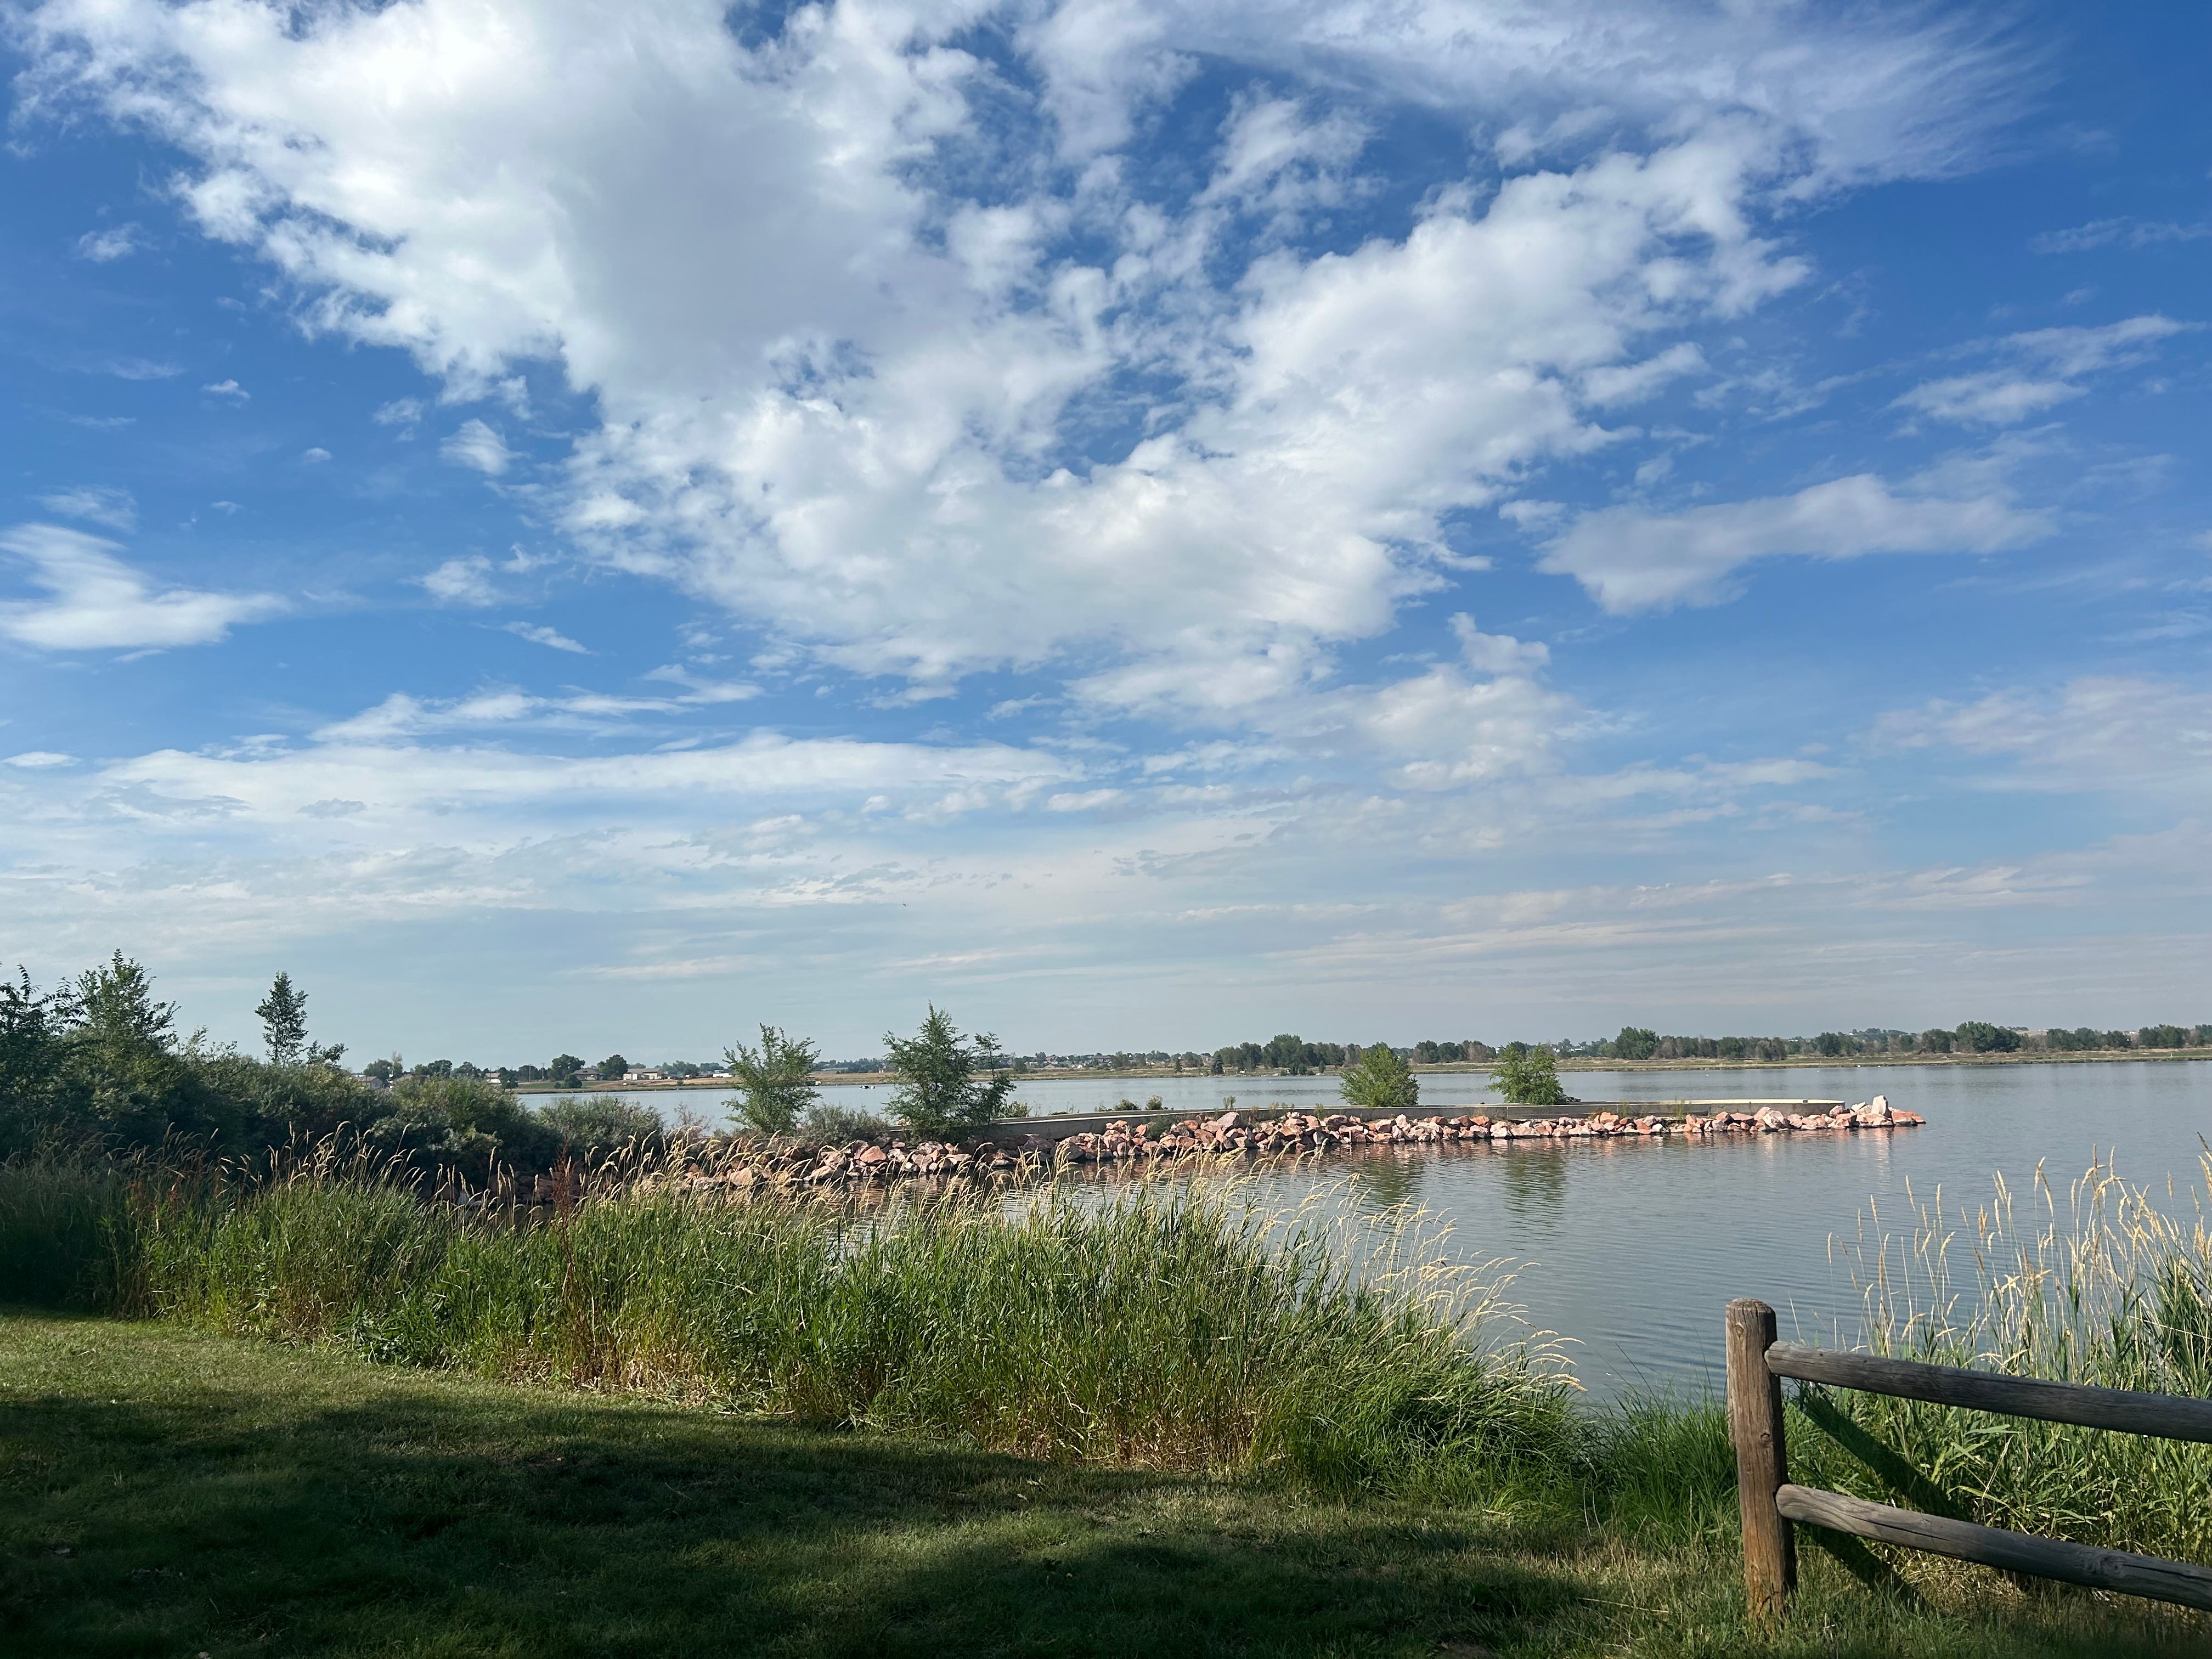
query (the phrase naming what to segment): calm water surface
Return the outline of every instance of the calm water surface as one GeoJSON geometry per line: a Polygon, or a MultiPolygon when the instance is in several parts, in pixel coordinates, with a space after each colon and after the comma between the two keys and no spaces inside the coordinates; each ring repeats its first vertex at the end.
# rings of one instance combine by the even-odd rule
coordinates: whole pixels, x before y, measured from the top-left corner
{"type": "MultiPolygon", "coordinates": [[[[1998,1174],[2025,1195],[2039,1164],[2060,1192],[2101,1154],[2132,1182],[2176,1188],[2172,1204],[2185,1212],[2200,1184],[2201,1137],[2212,1137],[2212,1060],[2066,1065],[1852,1067],[1565,1074],[1566,1086],[1583,1100],[1778,1097],[1864,1100],[1875,1092],[1929,1119],[1927,1127],[1883,1133],[1745,1137],[1699,1142],[1621,1140],[1412,1149],[1328,1160],[1266,1177],[1272,1195],[1287,1199],[1323,1182],[1346,1203],[1381,1207],[1407,1200],[1451,1224],[1451,1249],[1470,1261],[1506,1257],[1522,1264],[1513,1291],[1539,1324],[1570,1338],[1582,1380],[1601,1396],[1633,1387],[1719,1388],[1721,1308],[1733,1296],[1758,1295],[1778,1308],[1784,1331],[1810,1340],[1853,1337],[1859,1303],[1847,1260],[1832,1254],[1831,1242],[1849,1243],[1875,1206],[1889,1231],[1909,1231],[1914,1200],[1970,1210],[1989,1198],[1998,1174]]],[[[1335,1078],[1038,1081],[1020,1091],[1034,1114],[1113,1109],[1125,1095],[1185,1113],[1280,1103],[1324,1109],[1337,1098],[1335,1078]]],[[[1443,1109],[1491,1099],[1480,1074],[1422,1076],[1423,1103],[1443,1109]]],[[[845,1085],[823,1092],[843,1103],[879,1108],[888,1091],[845,1085]]],[[[681,1097],[710,1116],[720,1095],[688,1091],[681,1097]]],[[[665,1093],[637,1097],[667,1110],[665,1093]]]]}

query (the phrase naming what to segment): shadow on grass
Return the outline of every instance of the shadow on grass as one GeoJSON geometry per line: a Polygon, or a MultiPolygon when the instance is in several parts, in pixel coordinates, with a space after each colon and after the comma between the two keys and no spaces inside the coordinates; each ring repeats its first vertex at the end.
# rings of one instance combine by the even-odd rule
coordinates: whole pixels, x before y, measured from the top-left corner
{"type": "Polygon", "coordinates": [[[1255,1531],[1250,1495],[1145,1474],[1076,1470],[855,1435],[813,1434],[693,1412],[385,1380],[363,1403],[216,1389],[156,1401],[11,1392],[4,1480],[11,1497],[0,1622],[13,1650],[103,1655],[233,1650],[420,1654],[1429,1653],[1455,1633],[1553,1611],[1577,1600],[1571,1584],[1505,1563],[1474,1576],[1464,1571],[1473,1533],[1386,1513],[1309,1508],[1288,1525],[1255,1531]]]}
{"type": "MultiPolygon", "coordinates": [[[[1624,1617],[1614,1544],[1563,1525],[1550,1534],[1464,1513],[1316,1504],[1243,1485],[1053,1465],[877,1437],[816,1433],[709,1413],[399,1372],[151,1327],[0,1316],[0,1650],[13,1655],[581,1656],[586,1655],[1376,1655],[1738,1652],[1745,1650],[1731,1564],[1699,1557],[1634,1568],[1646,1585],[1685,1604],[1656,1623],[1624,1617]]],[[[1947,1650],[1850,1633],[1865,1619],[1864,1591],[1810,1599],[1806,1641],[1772,1650],[1851,1656],[1947,1650]]],[[[1973,1651],[2086,1655],[2119,1651],[2024,1621],[1973,1651]]]]}

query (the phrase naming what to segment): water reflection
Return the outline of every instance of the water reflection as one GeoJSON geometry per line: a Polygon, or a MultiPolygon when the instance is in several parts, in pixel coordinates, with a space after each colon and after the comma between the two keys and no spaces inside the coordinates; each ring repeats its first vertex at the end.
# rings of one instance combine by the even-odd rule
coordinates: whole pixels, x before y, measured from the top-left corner
{"type": "Polygon", "coordinates": [[[1353,1160],[1348,1173],[1348,1190],[1361,1208],[1373,1213],[1414,1203],[1421,1188],[1423,1174],[1434,1160],[1434,1153],[1428,1148],[1376,1147],[1353,1160]]]}
{"type": "MultiPolygon", "coordinates": [[[[1519,1222],[1540,1228],[1547,1234],[1555,1231],[1564,1214],[1567,1185],[1567,1160],[1571,1152],[1568,1146],[1518,1142],[1495,1152],[1501,1176],[1500,1197],[1506,1212],[1519,1222]]],[[[1600,1142],[1594,1145],[1610,1147],[1615,1143],[1600,1142]]]]}

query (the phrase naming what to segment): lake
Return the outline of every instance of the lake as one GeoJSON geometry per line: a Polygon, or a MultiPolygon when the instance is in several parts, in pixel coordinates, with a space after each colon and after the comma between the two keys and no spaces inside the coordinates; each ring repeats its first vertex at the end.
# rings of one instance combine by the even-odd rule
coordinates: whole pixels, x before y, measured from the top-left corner
{"type": "MultiPolygon", "coordinates": [[[[1721,1310],[1731,1297],[1758,1296],[1778,1308],[1784,1333],[1810,1341],[1854,1338],[1859,1300],[1845,1262],[1831,1255],[1831,1240],[1850,1241],[1873,1204],[1890,1231],[1910,1231],[1912,1198],[1929,1202],[1941,1188],[1948,1213],[1982,1206],[2001,1173],[2024,1200],[2039,1164],[2060,1194],[2101,1154],[2132,1182],[2174,1188],[2173,1206],[2186,1212],[2201,1184],[2202,1137],[2212,1136],[2212,1060],[1803,1068],[1564,1073],[1566,1088],[1585,1100],[1776,1097],[1863,1101],[1876,1092],[1929,1120],[1923,1128],[1875,1133],[1529,1143],[1401,1149],[1319,1161],[1267,1176],[1262,1189],[1282,1200],[1324,1182],[1363,1207],[1410,1201],[1451,1224],[1450,1250],[1469,1261],[1505,1257],[1522,1264],[1513,1292],[1537,1323],[1571,1339],[1578,1375],[1601,1397],[1643,1386],[1719,1389],[1721,1310]]],[[[1323,1110],[1337,1098],[1335,1078],[1044,1079],[1019,1090],[1034,1114],[1110,1109],[1123,1097],[1161,1097],[1164,1109],[1184,1115],[1278,1103],[1323,1110]]],[[[1423,1104],[1445,1109],[1493,1098],[1481,1073],[1422,1075],[1423,1104]]],[[[889,1089],[842,1085],[823,1091],[838,1103],[880,1110],[889,1089]]],[[[677,1098],[718,1118],[721,1094],[689,1090],[677,1098]]],[[[630,1097],[667,1111],[675,1104],[667,1092],[630,1097]]]]}

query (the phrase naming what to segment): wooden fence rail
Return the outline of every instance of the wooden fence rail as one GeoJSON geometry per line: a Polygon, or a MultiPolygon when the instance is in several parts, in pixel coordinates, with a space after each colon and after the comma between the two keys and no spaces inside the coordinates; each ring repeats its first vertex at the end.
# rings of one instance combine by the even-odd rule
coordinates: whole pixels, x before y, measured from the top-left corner
{"type": "Polygon", "coordinates": [[[1780,1381],[1784,1377],[2027,1418],[2183,1440],[2212,1443],[2212,1401],[2104,1389],[1779,1343],[1773,1310],[1763,1302],[1740,1298],[1727,1308],[1727,1401],[1738,1464],[1747,1610],[1759,1618],[1778,1613],[1796,1583],[1794,1522],[2007,1570],[2212,1611],[2212,1570],[2195,1565],[2087,1547],[1900,1509],[1789,1482],[1780,1381]]]}

